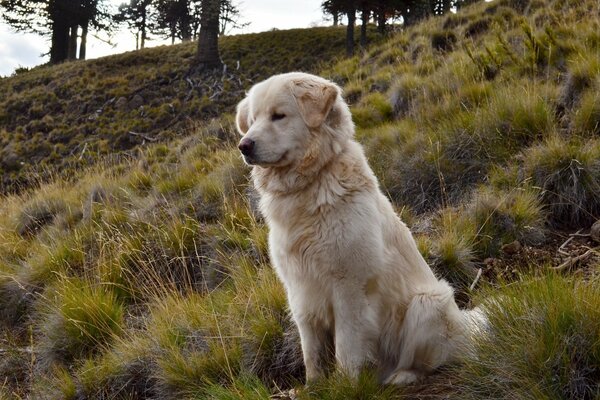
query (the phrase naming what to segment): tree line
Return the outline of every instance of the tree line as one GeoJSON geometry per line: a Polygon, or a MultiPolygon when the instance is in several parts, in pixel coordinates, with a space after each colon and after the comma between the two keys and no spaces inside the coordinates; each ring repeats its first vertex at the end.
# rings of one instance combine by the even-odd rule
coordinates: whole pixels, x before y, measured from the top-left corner
{"type": "MultiPolygon", "coordinates": [[[[232,28],[245,26],[239,20],[240,12],[233,0],[131,0],[120,5],[116,11],[110,8],[107,0],[0,0],[0,10],[4,21],[17,30],[31,32],[50,37],[50,64],[78,58],[85,59],[88,32],[110,32],[120,26],[127,26],[136,36],[136,49],[144,48],[150,37],[169,38],[173,44],[176,40],[186,41],[199,40],[196,61],[199,66],[213,69],[222,67],[218,49],[218,37],[232,28]]],[[[432,15],[441,15],[476,0],[324,0],[321,5],[323,12],[330,17],[336,26],[343,17],[347,20],[346,48],[348,56],[354,53],[354,31],[358,13],[361,21],[360,44],[364,47],[367,43],[367,26],[372,19],[376,24],[378,32],[385,34],[390,20],[396,20],[405,26],[432,15]]]]}
{"type": "Polygon", "coordinates": [[[4,21],[18,31],[33,32],[50,38],[50,63],[54,64],[69,60],[86,58],[87,37],[90,31],[99,32],[111,32],[121,26],[125,26],[134,33],[136,40],[136,49],[144,48],[150,36],[163,39],[170,38],[173,44],[175,40],[187,41],[199,40],[198,62],[204,66],[220,67],[221,63],[218,53],[218,36],[225,33],[232,28],[244,26],[238,22],[240,11],[232,0],[131,0],[127,3],[122,3],[117,10],[111,10],[107,0],[0,0],[0,10],[4,21]]]}
{"type": "Polygon", "coordinates": [[[386,34],[389,20],[396,20],[404,26],[412,24],[433,15],[441,15],[469,4],[478,0],[324,0],[321,5],[323,12],[333,20],[333,25],[338,25],[341,18],[346,18],[347,23],[346,38],[346,53],[351,56],[354,52],[354,32],[358,13],[360,15],[361,25],[359,42],[362,48],[367,45],[367,26],[371,20],[375,21],[379,34],[386,34]]]}

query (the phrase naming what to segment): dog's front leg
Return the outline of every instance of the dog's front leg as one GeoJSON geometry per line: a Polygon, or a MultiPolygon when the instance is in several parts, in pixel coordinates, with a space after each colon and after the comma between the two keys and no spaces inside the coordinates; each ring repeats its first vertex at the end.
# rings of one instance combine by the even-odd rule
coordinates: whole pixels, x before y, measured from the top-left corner
{"type": "Polygon", "coordinates": [[[374,313],[369,305],[366,297],[360,288],[342,281],[336,286],[334,303],[335,333],[335,353],[339,368],[353,378],[357,378],[362,368],[372,355],[375,333],[374,313]]]}
{"type": "Polygon", "coordinates": [[[296,321],[299,331],[306,372],[306,382],[309,384],[324,376],[327,362],[327,353],[328,349],[327,342],[328,338],[327,331],[322,322],[313,317],[307,316],[300,316],[296,321]]]}

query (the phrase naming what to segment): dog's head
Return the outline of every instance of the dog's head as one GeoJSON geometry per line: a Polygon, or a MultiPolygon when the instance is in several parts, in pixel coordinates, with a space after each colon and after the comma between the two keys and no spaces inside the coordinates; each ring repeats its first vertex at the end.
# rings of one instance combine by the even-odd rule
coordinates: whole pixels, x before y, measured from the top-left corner
{"type": "Polygon", "coordinates": [[[246,98],[238,104],[236,122],[239,132],[243,137],[238,146],[247,164],[268,167],[283,167],[303,159],[313,144],[315,135],[319,135],[324,125],[339,125],[343,116],[351,122],[347,106],[340,97],[341,90],[336,84],[319,77],[303,73],[289,73],[274,76],[252,87],[246,98]]]}

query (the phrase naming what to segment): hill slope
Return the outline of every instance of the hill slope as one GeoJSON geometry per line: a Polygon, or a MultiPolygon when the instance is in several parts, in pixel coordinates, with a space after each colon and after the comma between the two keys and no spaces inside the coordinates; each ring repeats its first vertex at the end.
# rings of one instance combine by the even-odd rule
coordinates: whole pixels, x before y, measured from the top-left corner
{"type": "MultiPolygon", "coordinates": [[[[343,85],[358,128],[357,133],[386,192],[417,235],[419,247],[438,272],[453,284],[463,305],[485,302],[491,329],[462,364],[446,368],[423,384],[400,389],[380,386],[368,370],[356,383],[336,374],[299,395],[300,399],[397,398],[536,398],[592,399],[598,396],[600,363],[600,304],[598,243],[583,235],[600,215],[600,25],[597,1],[498,1],[478,4],[442,18],[434,18],[400,32],[356,57],[324,66],[320,73],[343,85]]],[[[142,148],[136,157],[101,162],[75,175],[70,182],[59,179],[33,190],[0,199],[0,361],[0,398],[28,395],[34,398],[94,399],[99,398],[171,398],[260,399],[301,384],[303,371],[297,333],[287,313],[285,295],[267,261],[266,228],[255,210],[246,172],[234,146],[238,139],[229,115],[197,126],[195,134],[142,148]]],[[[2,81],[3,85],[17,85],[19,77],[2,81]]],[[[224,110],[232,112],[234,98],[224,110]]]]}
{"type": "Polygon", "coordinates": [[[193,60],[196,50],[196,43],[157,47],[84,62],[73,62],[51,67],[44,66],[20,73],[13,77],[0,79],[0,133],[0,193],[16,190],[32,183],[32,176],[47,175],[52,171],[73,169],[78,166],[92,164],[101,157],[118,152],[129,151],[148,141],[164,141],[187,134],[197,121],[209,120],[231,110],[242,94],[253,82],[274,74],[299,69],[316,72],[325,64],[345,54],[345,29],[333,28],[298,29],[222,37],[220,42],[222,57],[228,67],[226,75],[218,77],[193,70],[193,60]]]}

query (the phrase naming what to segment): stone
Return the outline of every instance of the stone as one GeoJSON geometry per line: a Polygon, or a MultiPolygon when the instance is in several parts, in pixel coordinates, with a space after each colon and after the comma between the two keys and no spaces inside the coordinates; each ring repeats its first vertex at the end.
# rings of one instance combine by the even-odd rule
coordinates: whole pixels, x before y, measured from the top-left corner
{"type": "Polygon", "coordinates": [[[120,111],[126,111],[128,106],[128,102],[126,98],[124,97],[119,97],[116,101],[114,105],[115,109],[119,110],[120,111]]]}
{"type": "Polygon", "coordinates": [[[509,255],[512,255],[517,253],[521,250],[522,246],[520,242],[516,240],[510,243],[506,244],[504,244],[501,248],[501,250],[505,253],[509,255]]]}
{"type": "Polygon", "coordinates": [[[590,230],[590,233],[591,237],[595,242],[600,243],[600,220],[597,220],[592,226],[590,230]]]}
{"type": "Polygon", "coordinates": [[[136,94],[129,102],[128,105],[130,110],[134,110],[139,108],[140,107],[144,104],[144,100],[141,96],[136,94]]]}

